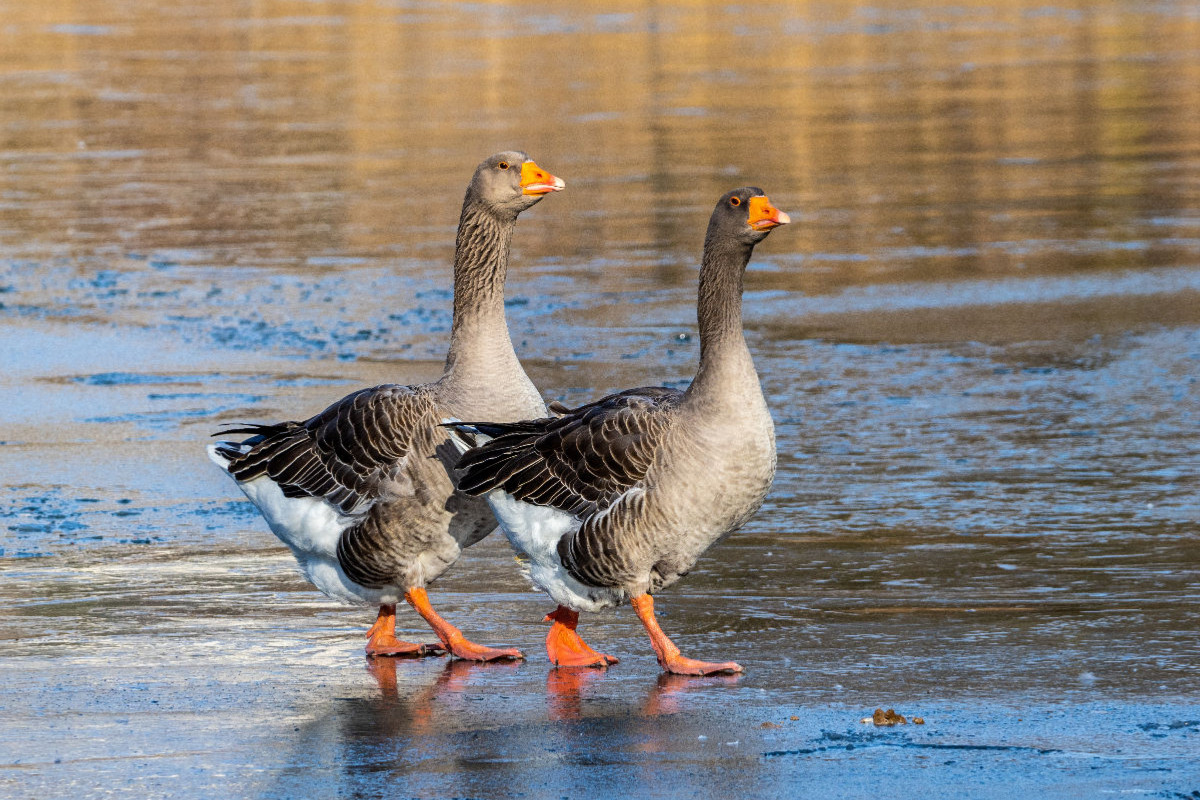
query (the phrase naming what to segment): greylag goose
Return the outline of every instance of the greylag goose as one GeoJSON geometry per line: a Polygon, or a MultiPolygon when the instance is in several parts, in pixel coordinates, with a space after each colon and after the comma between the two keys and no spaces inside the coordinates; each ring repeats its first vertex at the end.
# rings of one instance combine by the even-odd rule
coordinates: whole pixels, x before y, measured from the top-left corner
{"type": "Polygon", "coordinates": [[[579,611],[595,611],[629,600],[646,630],[660,665],[669,673],[692,675],[742,672],[735,662],[713,663],[685,658],[657,624],[652,595],[685,575],[709,546],[747,521],[762,503],[774,477],[776,458],[773,425],[743,333],[741,311],[743,276],[753,249],[774,227],[791,222],[757,187],[745,187],[728,193],[719,200],[708,225],[699,280],[698,317],[701,351],[698,372],[686,391],[657,387],[629,389],[572,410],[554,406],[559,416],[513,423],[448,421],[456,446],[466,451],[456,466],[461,492],[486,496],[510,542],[527,561],[531,581],[560,605],[546,620],[553,622],[545,642],[551,662],[561,666],[608,666],[618,659],[592,650],[576,633],[579,611]]]}
{"type": "Polygon", "coordinates": [[[341,601],[379,605],[378,617],[368,633],[368,655],[435,655],[448,650],[455,657],[480,661],[524,657],[515,649],[476,645],[432,609],[425,587],[456,561],[462,549],[479,542],[497,525],[485,502],[456,492],[445,461],[456,457],[441,420],[486,415],[512,421],[547,413],[544,403],[518,362],[506,325],[503,292],[513,231],[518,215],[565,184],[519,152],[503,152],[487,159],[477,167],[465,195],[456,240],[452,331],[443,377],[434,383],[415,386],[383,385],[354,392],[306,421],[236,427],[213,435],[250,434],[243,442],[221,441],[208,446],[209,457],[230,475],[261,512],[273,532],[291,549],[307,578],[324,593],[341,601]],[[428,622],[440,643],[424,646],[395,638],[395,607],[402,596],[428,622]]]}

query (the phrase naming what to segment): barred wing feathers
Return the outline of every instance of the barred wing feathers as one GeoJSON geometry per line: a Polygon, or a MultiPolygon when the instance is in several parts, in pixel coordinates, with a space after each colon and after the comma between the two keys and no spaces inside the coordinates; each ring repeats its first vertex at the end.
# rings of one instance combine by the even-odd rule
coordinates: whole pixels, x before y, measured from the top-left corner
{"type": "Polygon", "coordinates": [[[460,490],[477,495],[500,489],[525,503],[562,509],[581,520],[605,510],[645,478],[682,394],[676,390],[654,387],[626,390],[572,410],[556,408],[563,416],[517,423],[463,423],[495,438],[467,452],[458,463],[460,490]]]}
{"type": "Polygon", "coordinates": [[[217,450],[230,461],[227,470],[241,483],[266,475],[280,487],[286,497],[316,497],[324,499],[347,515],[360,513],[381,496],[387,484],[397,478],[409,453],[417,449],[421,437],[431,437],[439,418],[434,404],[423,392],[406,386],[386,385],[356,391],[306,421],[241,427],[216,434],[245,433],[254,434],[240,446],[222,443],[217,450]]]}

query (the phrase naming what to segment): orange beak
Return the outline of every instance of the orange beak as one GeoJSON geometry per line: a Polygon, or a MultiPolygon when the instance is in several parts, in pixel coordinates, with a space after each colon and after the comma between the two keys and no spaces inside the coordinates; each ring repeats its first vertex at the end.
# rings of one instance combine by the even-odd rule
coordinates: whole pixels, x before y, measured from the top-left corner
{"type": "Polygon", "coordinates": [[[757,231],[766,231],[783,224],[787,224],[791,222],[789,215],[772,206],[769,199],[764,195],[750,197],[748,223],[751,228],[757,231]]]}
{"type": "Polygon", "coordinates": [[[561,190],[566,187],[564,181],[542,169],[534,161],[530,160],[523,163],[521,170],[521,178],[520,185],[525,195],[542,195],[552,192],[561,190]]]}

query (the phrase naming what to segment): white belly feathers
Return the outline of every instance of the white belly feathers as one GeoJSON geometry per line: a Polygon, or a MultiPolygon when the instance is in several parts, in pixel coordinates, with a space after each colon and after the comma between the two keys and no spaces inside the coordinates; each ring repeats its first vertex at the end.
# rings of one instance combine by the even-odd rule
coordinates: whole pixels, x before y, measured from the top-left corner
{"type": "MultiPolygon", "coordinates": [[[[393,587],[381,590],[363,587],[349,580],[336,559],[337,545],[342,532],[361,518],[343,515],[325,500],[311,497],[287,498],[278,485],[268,477],[264,476],[246,482],[237,482],[239,487],[259,510],[273,532],[292,552],[307,579],[328,596],[343,602],[376,604],[397,602],[400,593],[393,587]]],[[[218,445],[210,445],[207,449],[211,459],[225,470],[229,462],[214,450],[218,445]]]]}
{"type": "Polygon", "coordinates": [[[527,566],[529,578],[535,587],[545,592],[558,604],[584,611],[595,611],[616,605],[624,600],[624,593],[619,590],[586,586],[570,576],[559,560],[557,545],[564,535],[573,534],[582,524],[569,513],[551,507],[534,505],[517,500],[500,489],[487,494],[488,502],[513,547],[529,559],[527,566]]]}

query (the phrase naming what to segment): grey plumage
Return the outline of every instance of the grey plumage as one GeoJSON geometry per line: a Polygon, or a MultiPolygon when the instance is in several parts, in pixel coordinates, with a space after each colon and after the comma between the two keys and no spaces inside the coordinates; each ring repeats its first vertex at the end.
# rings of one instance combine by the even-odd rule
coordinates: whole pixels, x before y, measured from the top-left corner
{"type": "Polygon", "coordinates": [[[353,515],[367,503],[383,497],[385,481],[399,473],[405,459],[431,418],[434,426],[439,421],[428,391],[393,384],[356,391],[306,421],[251,426],[222,431],[216,436],[245,431],[256,434],[256,438],[242,442],[253,446],[244,453],[234,445],[222,443],[218,450],[230,460],[228,472],[241,483],[266,475],[280,487],[286,497],[322,497],[346,515],[353,515]]]}
{"type": "Polygon", "coordinates": [[[563,408],[559,417],[510,424],[475,423],[474,428],[495,438],[481,447],[468,452],[458,463],[461,490],[471,494],[481,494],[500,488],[521,501],[562,509],[582,519],[609,506],[616,498],[642,480],[650,466],[654,451],[670,419],[669,413],[679,402],[683,393],[659,386],[624,391],[572,410],[563,408]]]}
{"type": "Polygon", "coordinates": [[[742,276],[755,244],[768,234],[747,224],[747,209],[752,198],[766,199],[757,187],[747,187],[725,195],[714,210],[706,237],[698,298],[702,356],[696,377],[685,392],[661,387],[646,387],[619,392],[573,410],[557,405],[550,409],[559,416],[509,424],[467,423],[451,426],[485,434],[494,438],[466,452],[458,465],[461,491],[482,495],[498,491],[529,505],[556,508],[571,515],[579,522],[557,542],[557,558],[570,577],[586,586],[614,589],[614,598],[656,591],[683,576],[712,543],[743,523],[762,503],[775,471],[774,429],[741,329],[742,276]]]}
{"type": "MultiPolygon", "coordinates": [[[[314,498],[332,506],[345,522],[336,541],[337,568],[357,586],[386,592],[359,592],[361,599],[391,598],[434,579],[456,560],[460,550],[477,542],[496,526],[485,502],[457,491],[445,461],[453,458],[441,420],[450,417],[489,414],[508,421],[546,413],[544,404],[515,357],[504,317],[503,292],[512,234],[518,214],[564,184],[536,167],[523,152],[500,153],[479,164],[466,193],[457,233],[454,272],[454,317],[445,371],[439,382],[419,386],[383,385],[354,392],[307,420],[237,427],[214,435],[251,434],[242,442],[220,442],[211,449],[234,479],[244,486],[265,476],[288,498],[314,498]],[[531,191],[522,165],[535,169],[536,191],[531,191]]],[[[289,519],[285,513],[271,525],[307,567],[309,534],[288,531],[289,519]]]]}

